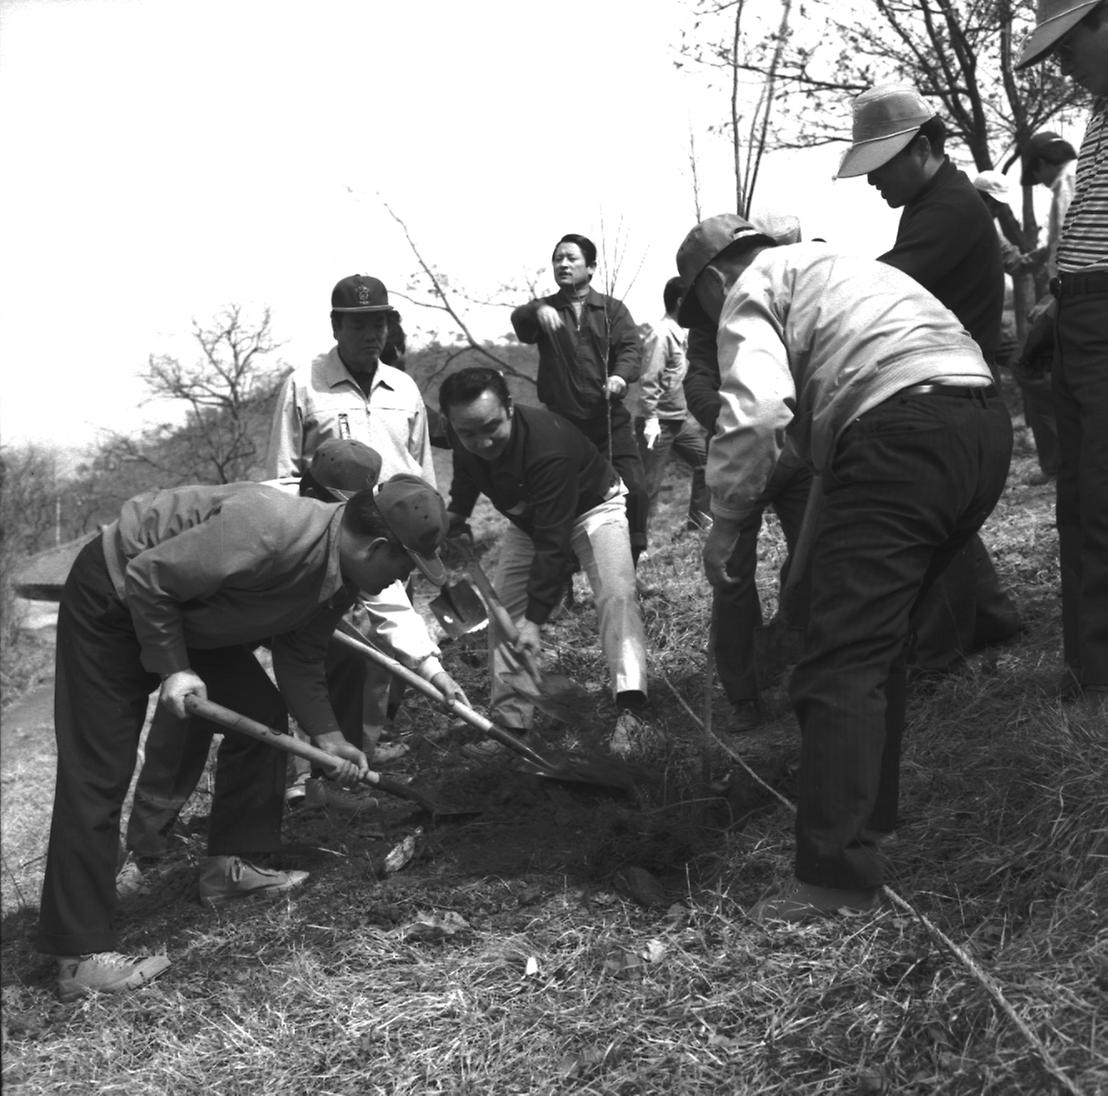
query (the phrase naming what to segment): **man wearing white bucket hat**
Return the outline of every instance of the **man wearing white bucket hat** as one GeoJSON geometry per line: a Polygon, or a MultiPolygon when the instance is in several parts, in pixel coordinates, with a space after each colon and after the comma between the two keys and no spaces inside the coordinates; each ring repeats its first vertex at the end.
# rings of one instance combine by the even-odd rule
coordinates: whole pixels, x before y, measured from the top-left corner
{"type": "Polygon", "coordinates": [[[1036,26],[1016,67],[1022,68],[1055,55],[1062,72],[1095,96],[1086,134],[1080,150],[1073,198],[1068,208],[1057,252],[1057,276],[1050,284],[1057,303],[1053,387],[1060,442],[1060,462],[1057,480],[1057,519],[1062,580],[1064,671],[1059,687],[1064,695],[1084,695],[1093,712],[1108,713],[1108,3],[1102,0],[1038,0],[1036,26]]]}
{"type": "MultiPolygon", "coordinates": [[[[945,153],[946,125],[934,109],[913,87],[896,83],[875,86],[853,101],[853,143],[844,156],[838,172],[839,179],[864,175],[891,207],[903,209],[894,246],[879,259],[913,277],[950,309],[974,338],[993,371],[1003,308],[1004,284],[1000,248],[990,214],[967,176],[953,165],[945,153]]],[[[921,670],[940,671],[954,667],[968,652],[1009,639],[1019,631],[1019,611],[1002,589],[985,545],[976,534],[917,610],[915,664],[921,670]]]]}

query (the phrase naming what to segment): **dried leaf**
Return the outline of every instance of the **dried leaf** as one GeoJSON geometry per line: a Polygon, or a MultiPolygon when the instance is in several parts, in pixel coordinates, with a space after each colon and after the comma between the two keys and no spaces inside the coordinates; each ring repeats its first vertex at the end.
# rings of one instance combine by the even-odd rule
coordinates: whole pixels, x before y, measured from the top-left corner
{"type": "Polygon", "coordinates": [[[390,874],[401,870],[410,863],[415,854],[418,836],[422,833],[422,829],[418,828],[408,835],[385,855],[382,866],[383,873],[390,874]]]}
{"type": "Polygon", "coordinates": [[[666,955],[668,951],[667,945],[657,939],[652,939],[637,953],[649,963],[656,963],[661,961],[666,955]]]}
{"type": "Polygon", "coordinates": [[[539,964],[536,956],[528,956],[525,964],[524,973],[524,977],[530,977],[537,976],[539,972],[539,964]]]}

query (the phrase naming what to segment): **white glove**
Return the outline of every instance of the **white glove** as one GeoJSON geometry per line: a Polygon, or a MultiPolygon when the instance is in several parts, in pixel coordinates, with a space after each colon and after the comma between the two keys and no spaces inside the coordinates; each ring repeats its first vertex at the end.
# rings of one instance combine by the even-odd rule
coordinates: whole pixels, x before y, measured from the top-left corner
{"type": "Polygon", "coordinates": [[[661,431],[659,418],[655,416],[644,419],[643,428],[643,437],[645,444],[648,449],[652,449],[660,436],[661,431]]]}

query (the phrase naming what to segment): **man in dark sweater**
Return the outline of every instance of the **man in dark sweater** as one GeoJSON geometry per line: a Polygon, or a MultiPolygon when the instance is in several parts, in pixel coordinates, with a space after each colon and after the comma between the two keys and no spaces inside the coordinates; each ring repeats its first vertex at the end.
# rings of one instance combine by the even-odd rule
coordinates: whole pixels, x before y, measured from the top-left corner
{"type": "MultiPolygon", "coordinates": [[[[541,651],[541,630],[558,602],[571,555],[575,554],[589,579],[596,600],[601,645],[608,665],[619,714],[610,744],[615,753],[633,752],[645,731],[638,715],[646,703],[647,683],[644,633],[636,592],[625,510],[626,488],[607,459],[571,423],[547,410],[513,404],[502,374],[488,368],[472,367],[449,376],[440,388],[439,405],[449,424],[453,453],[453,479],[447,511],[452,529],[464,525],[481,493],[510,521],[501,543],[493,585],[520,633],[515,648],[537,657],[541,651]]],[[[489,622],[492,706],[500,723],[524,731],[532,721],[532,705],[504,686],[498,675],[512,668],[504,653],[505,636],[489,622]]]]}
{"type": "MultiPolygon", "coordinates": [[[[838,178],[865,176],[892,208],[903,208],[894,246],[879,259],[911,276],[950,309],[974,338],[995,375],[1004,289],[1000,246],[989,215],[967,175],[954,167],[945,153],[946,125],[914,88],[893,83],[872,88],[854,100],[853,144],[843,157],[838,178]]],[[[1019,612],[1001,587],[990,557],[976,534],[919,605],[915,622],[917,639],[914,660],[918,669],[941,670],[957,663],[967,652],[1010,638],[1019,631],[1019,612]]]]}

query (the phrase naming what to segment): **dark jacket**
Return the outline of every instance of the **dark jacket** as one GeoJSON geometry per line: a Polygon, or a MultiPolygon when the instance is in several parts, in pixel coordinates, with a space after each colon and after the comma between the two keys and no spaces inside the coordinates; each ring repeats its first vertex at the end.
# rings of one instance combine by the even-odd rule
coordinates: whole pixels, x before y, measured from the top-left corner
{"type": "Polygon", "coordinates": [[[356,589],[344,583],[339,562],[339,531],[345,507],[292,496],[260,484],[242,483],[217,486],[188,486],[142,494],[124,503],[120,518],[104,530],[105,560],[117,593],[130,612],[144,667],[152,673],[168,674],[189,668],[188,648],[210,649],[270,642],[277,681],[295,719],[313,736],[339,731],[330,703],[324,672],[324,658],[333,629],[355,599],[356,589]]]}
{"type": "Polygon", "coordinates": [[[576,427],[548,410],[515,404],[509,445],[497,460],[489,462],[466,451],[451,430],[454,469],[448,510],[468,518],[480,494],[485,494],[496,509],[533,540],[535,551],[528,584],[527,620],[542,625],[556,605],[570,567],[572,529],[577,519],[606,499],[618,482],[617,474],[596,448],[576,427]]]}
{"type": "Polygon", "coordinates": [[[619,375],[629,385],[639,377],[642,344],[637,328],[626,306],[620,301],[591,289],[584,303],[580,326],[570,301],[562,292],[529,302],[515,309],[511,316],[512,326],[521,342],[538,345],[540,359],[537,380],[538,398],[551,410],[574,420],[588,420],[604,416],[606,412],[606,380],[611,375],[619,375]],[[552,337],[539,327],[535,313],[543,304],[557,309],[564,327],[552,337]]]}
{"type": "Polygon", "coordinates": [[[879,259],[910,275],[954,313],[977,342],[987,362],[995,371],[995,357],[999,341],[1004,294],[1004,276],[999,241],[987,208],[966,174],[945,160],[921,192],[904,206],[894,246],[879,259]]]}

